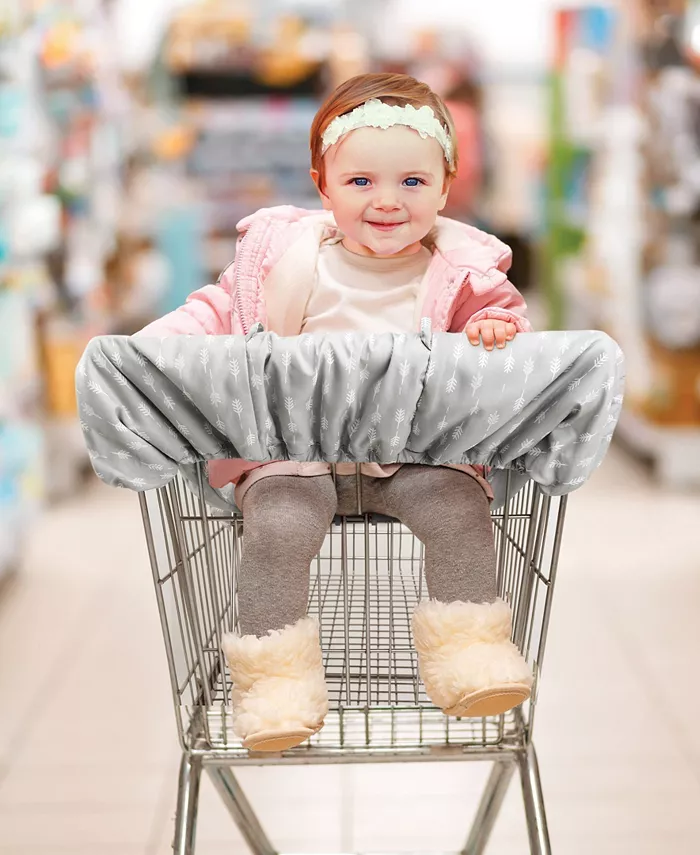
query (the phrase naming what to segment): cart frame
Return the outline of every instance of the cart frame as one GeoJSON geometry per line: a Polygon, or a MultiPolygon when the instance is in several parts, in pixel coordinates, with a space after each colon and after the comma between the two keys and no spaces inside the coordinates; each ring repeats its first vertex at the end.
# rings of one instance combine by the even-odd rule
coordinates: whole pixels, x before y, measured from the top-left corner
{"type": "Polygon", "coordinates": [[[540,774],[532,734],[566,508],[566,497],[547,497],[533,481],[515,493],[509,472],[504,506],[492,513],[498,568],[499,593],[513,608],[513,639],[532,666],[534,681],[531,700],[504,715],[481,719],[449,719],[427,699],[419,679],[410,621],[413,608],[425,595],[422,543],[395,519],[362,512],[358,478],[358,514],[336,517],[312,568],[309,612],[318,616],[331,707],[323,729],[302,746],[277,754],[248,752],[231,731],[230,682],[221,646],[223,633],[237,629],[236,587],[243,542],[243,518],[234,508],[225,513],[206,504],[206,464],[197,464],[193,478],[180,475],[167,485],[139,496],[164,639],[179,738],[182,749],[173,848],[176,855],[194,855],[200,778],[205,769],[254,855],[277,855],[232,771],[238,765],[442,761],[492,761],[493,767],[462,855],[483,854],[516,767],[520,773],[531,855],[550,855],[551,850],[540,774]]]}

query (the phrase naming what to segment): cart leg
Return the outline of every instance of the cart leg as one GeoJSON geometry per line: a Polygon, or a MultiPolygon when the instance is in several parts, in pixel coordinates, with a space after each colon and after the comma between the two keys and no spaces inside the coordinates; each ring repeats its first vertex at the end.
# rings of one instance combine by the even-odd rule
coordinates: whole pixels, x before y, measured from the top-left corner
{"type": "Polygon", "coordinates": [[[551,848],[545,810],[540,774],[534,744],[529,743],[525,749],[518,754],[518,759],[528,831],[531,855],[551,855],[551,848]]]}
{"type": "Polygon", "coordinates": [[[485,851],[492,831],[497,818],[515,769],[515,763],[511,761],[496,761],[494,763],[466,844],[460,855],[482,855],[485,851]]]}
{"type": "Polygon", "coordinates": [[[174,839],[173,846],[174,855],[194,855],[200,779],[201,781],[201,761],[183,753],[180,766],[174,839]]]}
{"type": "Polygon", "coordinates": [[[267,837],[243,791],[236,779],[230,767],[222,766],[208,766],[207,770],[212,781],[222,799],[233,818],[238,828],[254,855],[278,855],[267,837]]]}

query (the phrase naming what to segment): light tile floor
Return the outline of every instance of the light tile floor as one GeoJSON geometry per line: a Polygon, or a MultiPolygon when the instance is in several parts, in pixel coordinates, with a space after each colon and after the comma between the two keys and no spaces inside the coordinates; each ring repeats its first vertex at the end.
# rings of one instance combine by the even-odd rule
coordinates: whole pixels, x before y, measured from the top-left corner
{"type": "MultiPolygon", "coordinates": [[[[670,494],[655,486],[644,468],[615,449],[590,484],[572,497],[558,580],[536,730],[553,846],[556,855],[693,855],[700,851],[700,731],[698,727],[700,626],[700,496],[670,494]]],[[[171,838],[178,756],[164,654],[135,496],[94,485],[85,495],[47,513],[35,530],[24,570],[0,601],[0,855],[167,855],[171,838]]],[[[275,845],[285,852],[447,851],[461,849],[488,769],[476,764],[447,763],[416,766],[245,768],[238,775],[275,845]]],[[[235,855],[246,848],[208,781],[203,782],[197,852],[201,855],[235,855]]],[[[514,779],[488,851],[497,855],[524,855],[527,843],[518,782],[514,779]]]]}

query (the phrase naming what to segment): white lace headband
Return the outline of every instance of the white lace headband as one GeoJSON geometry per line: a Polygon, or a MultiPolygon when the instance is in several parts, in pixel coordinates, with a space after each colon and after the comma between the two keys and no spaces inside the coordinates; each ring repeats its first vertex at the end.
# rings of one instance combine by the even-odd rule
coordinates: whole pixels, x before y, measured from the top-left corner
{"type": "Polygon", "coordinates": [[[330,122],[322,137],[322,155],[332,145],[338,142],[340,138],[351,131],[364,127],[373,127],[385,129],[398,125],[409,127],[418,132],[422,138],[431,137],[437,140],[444,152],[446,161],[451,168],[454,164],[452,140],[447,130],[438,119],[431,107],[424,105],[417,109],[411,105],[401,106],[387,104],[378,99],[370,99],[350,112],[337,117],[330,122]]]}

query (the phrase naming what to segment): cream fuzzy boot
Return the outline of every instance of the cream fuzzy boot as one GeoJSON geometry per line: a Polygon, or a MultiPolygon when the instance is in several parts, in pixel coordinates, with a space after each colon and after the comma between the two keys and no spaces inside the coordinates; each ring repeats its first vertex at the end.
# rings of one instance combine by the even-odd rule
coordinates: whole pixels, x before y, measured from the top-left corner
{"type": "Polygon", "coordinates": [[[420,674],[429,698],[449,716],[481,717],[501,714],[525,701],[530,695],[533,680],[531,670],[519,650],[511,641],[511,609],[505,601],[499,600],[493,603],[454,602],[447,604],[433,600],[419,604],[415,611],[412,621],[415,646],[418,653],[420,674]]]}
{"type": "Polygon", "coordinates": [[[282,751],[300,744],[321,729],[328,707],[328,696],[320,646],[318,621],[310,616],[280,630],[272,631],[265,636],[226,634],[222,645],[233,680],[232,699],[234,710],[234,732],[242,739],[244,747],[258,751],[282,751]]]}

